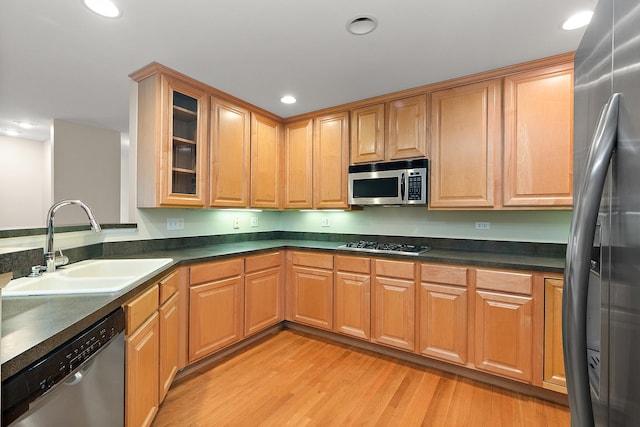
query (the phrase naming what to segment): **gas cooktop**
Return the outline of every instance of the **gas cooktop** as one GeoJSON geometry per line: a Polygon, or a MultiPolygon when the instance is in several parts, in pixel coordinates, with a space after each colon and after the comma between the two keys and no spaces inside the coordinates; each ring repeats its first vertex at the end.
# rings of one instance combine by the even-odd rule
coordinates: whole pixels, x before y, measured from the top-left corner
{"type": "Polygon", "coordinates": [[[431,249],[427,246],[411,245],[395,243],[382,243],[370,241],[358,241],[356,242],[350,242],[338,247],[340,249],[377,253],[388,253],[410,255],[419,255],[431,249]]]}

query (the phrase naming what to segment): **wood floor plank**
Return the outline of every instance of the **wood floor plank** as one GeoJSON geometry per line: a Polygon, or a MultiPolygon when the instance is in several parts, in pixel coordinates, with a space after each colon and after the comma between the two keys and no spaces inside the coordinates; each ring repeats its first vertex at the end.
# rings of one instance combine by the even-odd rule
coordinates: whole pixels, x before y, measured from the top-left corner
{"type": "Polygon", "coordinates": [[[194,374],[179,380],[171,388],[154,422],[153,427],[178,426],[206,427],[215,426],[254,427],[311,426],[388,426],[409,427],[422,425],[431,427],[444,426],[486,427],[491,426],[570,426],[568,408],[458,376],[293,331],[284,331],[194,374]]]}

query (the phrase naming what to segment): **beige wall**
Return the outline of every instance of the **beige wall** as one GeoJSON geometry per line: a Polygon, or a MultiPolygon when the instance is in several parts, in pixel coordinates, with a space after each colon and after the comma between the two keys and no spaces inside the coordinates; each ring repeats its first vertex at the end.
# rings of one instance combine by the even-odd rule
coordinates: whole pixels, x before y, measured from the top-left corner
{"type": "Polygon", "coordinates": [[[45,216],[51,200],[51,169],[50,165],[51,153],[51,141],[43,142],[5,136],[0,135],[0,202],[2,207],[0,211],[0,229],[31,228],[42,227],[45,222],[45,216]]]}
{"type": "MultiPolygon", "coordinates": [[[[121,136],[119,132],[82,125],[55,119],[54,124],[53,149],[54,162],[53,197],[55,202],[65,199],[79,199],[90,206],[99,223],[120,223],[121,136]]],[[[83,224],[87,223],[86,214],[79,208],[71,206],[59,210],[55,219],[55,225],[83,224]]]]}

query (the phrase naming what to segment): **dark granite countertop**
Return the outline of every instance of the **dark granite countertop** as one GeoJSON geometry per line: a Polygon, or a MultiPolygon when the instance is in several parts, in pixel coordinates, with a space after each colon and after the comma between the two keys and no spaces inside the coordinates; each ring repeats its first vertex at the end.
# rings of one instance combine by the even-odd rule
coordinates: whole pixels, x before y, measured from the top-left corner
{"type": "MultiPolygon", "coordinates": [[[[146,252],[142,255],[126,256],[130,258],[173,258],[174,262],[146,276],[119,292],[106,294],[39,296],[2,298],[2,338],[0,350],[1,374],[2,380],[11,376],[84,330],[135,296],[175,267],[227,257],[263,252],[275,249],[319,250],[354,255],[352,251],[337,248],[345,242],[277,239],[273,240],[258,240],[146,252]]],[[[562,273],[564,269],[564,258],[559,256],[531,255],[465,250],[440,249],[436,248],[419,256],[357,253],[361,255],[431,262],[529,270],[553,273],[562,273]]]]}

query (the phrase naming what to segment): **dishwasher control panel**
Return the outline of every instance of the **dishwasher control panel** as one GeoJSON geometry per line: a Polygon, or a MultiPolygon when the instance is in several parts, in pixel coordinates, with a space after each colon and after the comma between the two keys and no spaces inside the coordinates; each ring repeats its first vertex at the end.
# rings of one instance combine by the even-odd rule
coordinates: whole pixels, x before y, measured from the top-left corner
{"type": "Polygon", "coordinates": [[[39,360],[2,383],[2,425],[6,425],[28,410],[29,404],[62,381],[91,357],[97,353],[116,336],[124,330],[124,313],[122,309],[118,309],[54,350],[39,360]]]}

